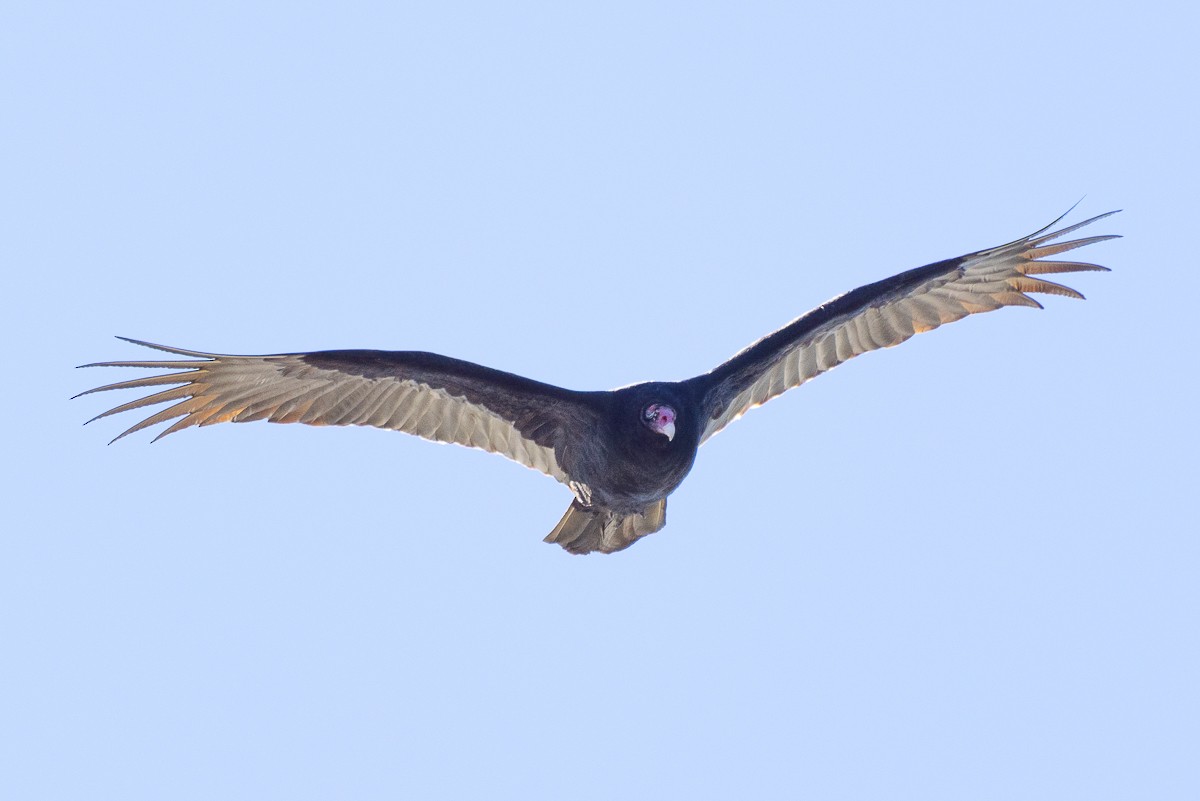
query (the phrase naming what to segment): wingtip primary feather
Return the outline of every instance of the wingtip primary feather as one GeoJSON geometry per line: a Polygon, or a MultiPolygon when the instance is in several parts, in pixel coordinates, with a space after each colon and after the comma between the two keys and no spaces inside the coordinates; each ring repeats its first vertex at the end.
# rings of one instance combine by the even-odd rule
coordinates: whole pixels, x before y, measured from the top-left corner
{"type": "Polygon", "coordinates": [[[191,357],[192,361],[166,360],[129,360],[87,363],[82,365],[77,365],[76,369],[96,367],[125,367],[183,369],[193,369],[205,361],[212,361],[219,358],[218,354],[189,350],[167,346],[127,337],[116,335],[116,339],[136,345],[172,354],[191,357]]]}
{"type": "MultiPolygon", "coordinates": [[[[1049,223],[1036,231],[1023,239],[1026,240],[1036,237],[1050,230],[1074,211],[1085,198],[1085,196],[1076,201],[1065,211],[1049,223]]],[[[1024,240],[1015,240],[1019,242],[1024,240]]]]}
{"type": "Polygon", "coordinates": [[[1053,244],[1046,244],[1067,234],[1118,213],[1119,209],[1100,214],[1058,230],[1050,230],[1075,208],[1074,204],[1066,213],[1047,226],[1021,240],[984,253],[998,255],[1009,254],[1009,258],[1016,257],[1018,262],[1012,266],[1018,275],[1009,278],[1006,283],[1019,293],[1037,292],[1079,299],[1085,299],[1083,294],[1071,287],[1031,276],[1091,271],[1110,272],[1109,268],[1092,263],[1042,259],[1101,242],[1121,238],[1118,234],[1097,235],[1053,244]]]}
{"type": "Polygon", "coordinates": [[[1094,216],[1061,229],[1050,230],[1062,220],[1070,211],[1062,215],[1052,223],[1024,239],[1025,242],[1031,245],[1039,245],[1044,242],[1052,241],[1072,232],[1119,213],[1121,209],[1117,209],[1094,216]]]}
{"type": "Polygon", "coordinates": [[[136,345],[169,353],[204,359],[212,359],[217,358],[218,354],[190,350],[158,344],[118,335],[114,338],[136,345]]]}

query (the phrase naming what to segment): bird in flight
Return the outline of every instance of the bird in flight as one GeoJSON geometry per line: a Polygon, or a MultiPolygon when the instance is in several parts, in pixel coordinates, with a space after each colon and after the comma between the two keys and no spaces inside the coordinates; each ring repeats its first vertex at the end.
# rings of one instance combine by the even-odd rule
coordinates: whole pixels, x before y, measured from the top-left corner
{"type": "Polygon", "coordinates": [[[176,419],[157,438],[193,426],[260,420],[317,425],[358,425],[397,430],[432,440],[490,450],[568,485],[576,497],[546,540],[576,554],[619,551],[665,526],[666,500],[689,473],[700,445],[746,412],[860,354],[900,344],[914,335],[973,314],[1010,306],[1041,307],[1030,292],[1083,298],[1076,290],[1034,276],[1108,269],[1095,264],[1053,259],[1059,254],[1116,237],[1104,234],[1058,242],[1063,236],[1117,212],[1109,212],[1056,231],[1057,222],[1011,243],[912,269],[836,297],[756,342],[707,373],[679,382],[645,382],[609,391],[573,391],[443,355],[413,351],[340,350],[248,356],[214,354],[127,340],[184,358],[96,363],[84,367],[160,368],[172,371],[101,386],[80,395],[111,390],[171,387],[107,410],[93,420],[159,403],[175,402],[122,432],[116,439],[150,426],[176,419]]]}

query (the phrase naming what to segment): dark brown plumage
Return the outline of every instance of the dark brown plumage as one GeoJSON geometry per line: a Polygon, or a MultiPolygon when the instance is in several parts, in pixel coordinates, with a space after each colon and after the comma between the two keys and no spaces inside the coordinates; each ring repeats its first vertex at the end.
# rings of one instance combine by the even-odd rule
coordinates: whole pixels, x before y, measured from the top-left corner
{"type": "Polygon", "coordinates": [[[1047,293],[1082,298],[1076,290],[1032,276],[1107,269],[1094,264],[1051,260],[1057,254],[1115,237],[1107,234],[1052,244],[1056,239],[1109,215],[1105,214],[1051,233],[1054,224],[1009,244],[904,272],[833,299],[743,350],[710,372],[681,382],[648,382],[611,391],[583,392],[568,390],[438,354],[353,350],[250,356],[212,354],[126,340],[187,358],[174,360],[105,362],[85,366],[161,368],[174,371],[103,386],[80,394],[119,389],[169,387],[100,414],[93,420],[163,402],[174,403],[122,432],[116,439],[155,424],[176,420],[155,439],[191,426],[260,420],[328,425],[367,425],[488,450],[545,473],[570,487],[576,498],[546,540],[575,553],[618,551],[665,525],[666,499],[689,473],[701,443],[749,410],[863,352],[899,344],[914,335],[971,314],[1011,306],[1041,306],[1026,293],[1047,293]]]}

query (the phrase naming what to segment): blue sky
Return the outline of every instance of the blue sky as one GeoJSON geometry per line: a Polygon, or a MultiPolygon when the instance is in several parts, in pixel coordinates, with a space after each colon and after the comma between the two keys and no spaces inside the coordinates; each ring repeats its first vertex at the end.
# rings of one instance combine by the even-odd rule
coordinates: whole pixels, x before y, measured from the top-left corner
{"type": "Polygon", "coordinates": [[[30,799],[607,798],[1184,799],[1200,794],[1195,487],[1195,254],[1197,11],[1180,4],[828,5],[772,4],[39,4],[0,11],[1,239],[4,243],[7,451],[0,584],[0,797],[30,799]],[[1095,231],[1126,236],[1086,252],[1114,271],[1070,279],[1090,299],[982,315],[859,359],[750,414],[704,447],[661,532],[617,556],[577,558],[540,542],[570,502],[564,487],[494,456],[375,430],[253,425],[193,429],[151,446],[145,433],[107,448],[122,420],[79,427],[111,398],[69,396],[130,373],[72,370],[84,362],[146,356],[112,334],[219,352],[256,353],[350,347],[434,350],[581,390],[695,375],[828,297],[910,267],[1008,241],[1044,225],[1083,196],[1073,219],[1124,207],[1095,231]]]}

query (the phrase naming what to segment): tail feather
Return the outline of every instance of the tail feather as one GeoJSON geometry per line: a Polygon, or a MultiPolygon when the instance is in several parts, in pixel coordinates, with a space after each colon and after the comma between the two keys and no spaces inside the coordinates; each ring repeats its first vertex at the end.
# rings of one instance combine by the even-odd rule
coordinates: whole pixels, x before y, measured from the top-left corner
{"type": "Polygon", "coordinates": [[[646,507],[637,513],[624,515],[596,506],[584,506],[577,500],[573,502],[559,522],[544,541],[558,544],[570,553],[583,554],[594,552],[611,553],[628,547],[642,537],[659,530],[666,524],[665,514],[666,500],[662,499],[646,507]]]}

